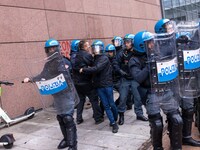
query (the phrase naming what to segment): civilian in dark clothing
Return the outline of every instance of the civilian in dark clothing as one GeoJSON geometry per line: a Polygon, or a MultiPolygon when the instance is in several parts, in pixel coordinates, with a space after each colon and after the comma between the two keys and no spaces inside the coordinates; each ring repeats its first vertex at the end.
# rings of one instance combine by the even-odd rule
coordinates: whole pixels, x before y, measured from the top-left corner
{"type": "Polygon", "coordinates": [[[104,52],[104,45],[102,41],[97,40],[93,42],[92,46],[92,50],[95,56],[94,55],[95,62],[94,60],[94,65],[91,67],[83,67],[83,68],[79,70],[84,74],[94,74],[94,79],[93,77],[94,84],[96,88],[101,101],[102,101],[104,108],[108,117],[110,121],[110,125],[113,127],[112,131],[113,133],[117,133],[118,132],[118,128],[117,123],[116,124],[118,114],[116,105],[115,105],[113,97],[113,91],[112,72],[112,67],[110,63],[109,59],[107,56],[103,54],[104,52]]]}
{"type": "Polygon", "coordinates": [[[104,121],[103,116],[102,110],[101,110],[99,105],[99,101],[96,89],[93,86],[92,79],[92,75],[90,74],[83,74],[79,73],[79,70],[84,67],[88,67],[93,65],[93,58],[91,54],[89,53],[90,49],[90,47],[89,42],[85,41],[80,41],[79,46],[79,51],[76,55],[76,57],[74,63],[73,65],[72,63],[73,69],[73,79],[78,93],[80,98],[80,101],[78,105],[77,106],[77,124],[79,124],[83,122],[82,114],[86,97],[86,95],[89,99],[91,103],[93,111],[93,116],[96,124],[98,124],[104,121]]]}

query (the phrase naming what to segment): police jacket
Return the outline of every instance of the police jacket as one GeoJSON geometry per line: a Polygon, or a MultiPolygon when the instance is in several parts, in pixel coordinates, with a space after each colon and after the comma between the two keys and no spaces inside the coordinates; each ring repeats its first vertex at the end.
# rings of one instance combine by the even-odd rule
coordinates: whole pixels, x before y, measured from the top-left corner
{"type": "Polygon", "coordinates": [[[133,79],[131,75],[130,70],[128,65],[130,60],[133,55],[133,51],[131,50],[127,50],[125,49],[121,51],[118,55],[118,61],[117,59],[119,67],[119,68],[125,72],[126,72],[127,75],[125,76],[124,77],[129,80],[132,80],[133,79]]]}
{"type": "MultiPolygon", "coordinates": [[[[70,57],[70,61],[71,65],[76,65],[75,64],[75,60],[77,53],[78,52],[71,52],[70,57]]],[[[73,66],[73,67],[74,67],[75,66],[73,66]]]]}
{"type": "Polygon", "coordinates": [[[146,55],[135,55],[130,59],[129,63],[129,67],[131,75],[135,81],[137,81],[140,85],[141,86],[146,88],[150,88],[150,82],[149,73],[148,64],[146,63],[147,59],[146,55]]]}
{"type": "Polygon", "coordinates": [[[90,74],[84,74],[79,72],[80,69],[85,67],[86,68],[93,65],[94,60],[91,54],[88,52],[84,50],[79,50],[79,51],[76,55],[75,60],[73,65],[72,63],[73,71],[73,79],[75,84],[77,85],[81,85],[90,84],[92,80],[90,79],[92,79],[92,75],[90,74]]]}
{"type": "Polygon", "coordinates": [[[108,57],[113,69],[112,71],[115,72],[120,69],[116,58],[115,56],[113,57],[108,56],[108,57]]]}
{"type": "Polygon", "coordinates": [[[120,73],[118,71],[120,70],[117,60],[116,56],[114,57],[110,57],[108,56],[109,59],[112,66],[112,72],[113,82],[117,82],[121,77],[120,73]]]}
{"type": "Polygon", "coordinates": [[[120,47],[115,47],[116,49],[116,58],[118,61],[119,58],[119,53],[120,55],[121,51],[123,51],[123,50],[122,46],[118,46],[120,47]]]}
{"type": "Polygon", "coordinates": [[[94,65],[91,67],[87,67],[83,68],[83,74],[94,74],[94,76],[93,81],[96,88],[108,87],[113,85],[112,76],[112,67],[108,57],[106,55],[102,54],[103,55],[95,55],[94,65]]]}

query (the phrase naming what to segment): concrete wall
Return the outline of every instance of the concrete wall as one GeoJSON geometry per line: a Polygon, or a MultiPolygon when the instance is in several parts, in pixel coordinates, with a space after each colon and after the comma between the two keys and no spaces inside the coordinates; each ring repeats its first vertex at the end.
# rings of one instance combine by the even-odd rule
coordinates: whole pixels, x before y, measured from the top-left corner
{"type": "MultiPolygon", "coordinates": [[[[39,96],[33,85],[29,84],[21,84],[21,81],[25,76],[30,75],[30,69],[27,61],[33,58],[36,58],[44,56],[44,51],[43,49],[45,40],[49,38],[53,37],[60,41],[64,50],[69,50],[69,42],[73,39],[102,39],[106,44],[110,43],[111,38],[116,35],[123,36],[128,33],[135,33],[141,30],[147,29],[145,30],[153,31],[153,27],[156,21],[161,18],[160,4],[159,0],[78,0],[0,0],[0,15],[1,13],[0,22],[0,59],[1,63],[0,70],[0,80],[8,80],[13,82],[16,84],[11,87],[7,87],[3,86],[3,94],[1,99],[3,107],[8,113],[12,117],[23,114],[26,109],[31,106],[38,108],[42,107],[39,96]]],[[[48,104],[51,100],[46,100],[48,104]]]]}

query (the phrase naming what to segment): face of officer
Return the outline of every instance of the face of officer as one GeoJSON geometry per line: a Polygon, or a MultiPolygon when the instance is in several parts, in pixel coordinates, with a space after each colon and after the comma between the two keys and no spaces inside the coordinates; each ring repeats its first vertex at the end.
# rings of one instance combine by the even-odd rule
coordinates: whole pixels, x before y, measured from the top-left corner
{"type": "Polygon", "coordinates": [[[120,47],[122,44],[123,43],[119,40],[117,39],[113,41],[113,45],[116,47],[120,47]]]}
{"type": "Polygon", "coordinates": [[[114,53],[115,52],[112,51],[108,52],[109,57],[114,57],[114,53]]]}
{"type": "Polygon", "coordinates": [[[126,40],[124,41],[125,47],[128,51],[129,50],[132,48],[132,40],[126,40]]]}
{"type": "Polygon", "coordinates": [[[171,33],[174,32],[174,27],[172,23],[170,22],[165,24],[166,31],[167,33],[171,33]]]}
{"type": "Polygon", "coordinates": [[[147,42],[147,46],[149,50],[150,48],[152,50],[154,47],[154,42],[155,41],[151,40],[147,42]]]}

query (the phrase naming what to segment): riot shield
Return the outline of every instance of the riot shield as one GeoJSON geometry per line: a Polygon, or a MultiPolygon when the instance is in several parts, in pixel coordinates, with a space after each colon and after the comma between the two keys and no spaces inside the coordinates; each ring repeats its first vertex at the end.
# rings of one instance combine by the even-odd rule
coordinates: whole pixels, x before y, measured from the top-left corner
{"type": "Polygon", "coordinates": [[[200,43],[199,28],[199,24],[194,22],[181,22],[177,27],[177,43],[179,70],[179,74],[180,92],[180,96],[183,98],[195,98],[200,96],[200,43]]]}
{"type": "Polygon", "coordinates": [[[154,107],[164,108],[166,111],[170,111],[176,109],[177,109],[178,105],[178,91],[177,93],[179,87],[178,84],[178,73],[177,54],[176,47],[175,34],[173,33],[168,33],[166,34],[155,34],[153,39],[150,40],[145,42],[146,46],[147,54],[149,69],[149,73],[151,85],[151,98],[153,99],[154,103],[154,107]]]}
{"type": "Polygon", "coordinates": [[[27,65],[29,69],[31,82],[32,82],[36,83],[36,87],[39,92],[41,96],[41,101],[45,110],[52,110],[47,99],[49,99],[49,95],[53,96],[53,105],[52,105],[55,111],[59,114],[65,114],[65,112],[70,106],[75,107],[79,102],[79,98],[72,80],[68,66],[65,64],[64,59],[57,51],[48,57],[36,59],[36,58],[28,60],[27,65]]]}

